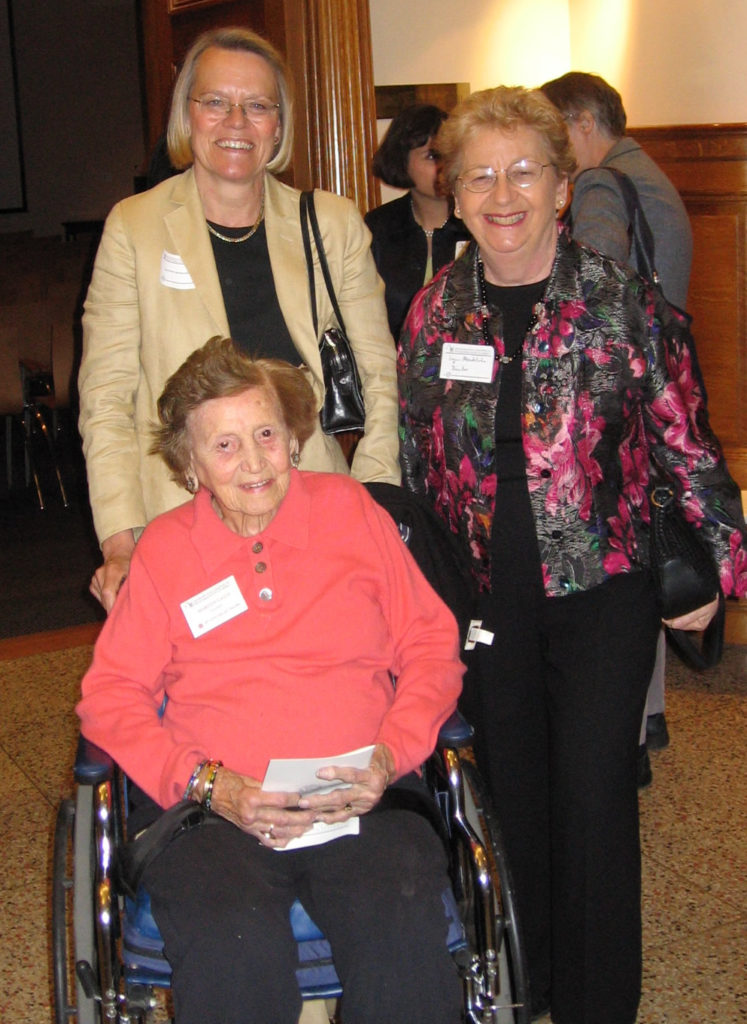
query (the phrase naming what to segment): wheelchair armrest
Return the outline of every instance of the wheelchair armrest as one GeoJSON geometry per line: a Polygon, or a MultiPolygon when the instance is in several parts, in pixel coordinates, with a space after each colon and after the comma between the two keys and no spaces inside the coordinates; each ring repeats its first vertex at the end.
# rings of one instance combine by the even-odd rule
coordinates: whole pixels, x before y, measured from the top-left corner
{"type": "Polygon", "coordinates": [[[472,741],[474,734],[474,730],[457,709],[442,726],[439,732],[438,741],[439,748],[448,747],[460,747],[469,745],[472,741]]]}
{"type": "Polygon", "coordinates": [[[74,767],[74,777],[77,783],[85,785],[97,785],[113,778],[115,766],[113,759],[103,750],[91,741],[80,734],[74,767]]]}

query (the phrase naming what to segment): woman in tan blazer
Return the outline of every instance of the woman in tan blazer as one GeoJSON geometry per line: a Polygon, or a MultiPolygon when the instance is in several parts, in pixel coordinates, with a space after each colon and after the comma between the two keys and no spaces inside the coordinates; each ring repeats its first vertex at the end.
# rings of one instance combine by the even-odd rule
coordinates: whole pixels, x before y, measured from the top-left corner
{"type": "MultiPolygon", "coordinates": [[[[205,32],[189,50],[175,87],[167,137],[171,162],[185,171],[145,193],[118,202],[107,219],[85,305],[83,358],[80,373],[81,427],[94,520],[105,560],[91,581],[91,590],[108,610],[112,606],[140,531],[152,518],[182,502],[184,493],[171,481],[161,461],[149,453],[156,401],[167,379],[193,351],[214,335],[231,336],[250,354],[285,358],[305,367],[321,409],[324,388],[317,339],[313,329],[306,264],[300,228],[299,192],[279,182],[271,172],[286,168],[291,150],[293,116],[288,74],[282,59],[266,41],[242,27],[205,32]]],[[[357,446],[350,470],[337,441],[317,429],[304,448],[302,469],[351,472],[360,480],[399,483],[395,349],[389,333],[381,283],[370,250],[370,236],[353,202],[327,192],[316,192],[316,206],[332,279],[360,372],[366,407],[365,434],[357,446]]],[[[321,275],[317,271],[316,294],[320,332],[336,323],[321,275]]]]}

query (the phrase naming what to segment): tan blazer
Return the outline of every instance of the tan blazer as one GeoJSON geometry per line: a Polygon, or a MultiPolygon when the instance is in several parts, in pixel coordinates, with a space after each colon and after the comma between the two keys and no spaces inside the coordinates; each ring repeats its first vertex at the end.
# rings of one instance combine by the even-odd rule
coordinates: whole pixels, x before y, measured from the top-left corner
{"type": "MultiPolygon", "coordinates": [[[[230,333],[205,217],[191,169],[142,194],[117,203],[107,219],[85,305],[83,356],[79,380],[81,409],[80,420],[95,527],[100,540],[131,527],[138,532],[156,515],[186,501],[187,491],[173,483],[161,458],[149,454],[151,425],[157,422],[156,402],[166,381],[190,353],[214,336],[230,333]]],[[[352,201],[326,192],[316,192],[316,205],[331,275],[361,375],[366,407],[366,430],[353,459],[352,474],[360,480],[399,483],[395,349],[388,327],[382,287],[370,250],[370,235],[352,201]]],[[[299,220],[299,192],[266,175],[265,217],[269,254],[280,307],[292,339],[310,375],[320,409],[323,397],[321,366],[311,318],[307,273],[299,220]]],[[[301,469],[349,472],[338,443],[318,429],[304,446],[301,469]]],[[[316,294],[320,331],[334,324],[334,317],[321,274],[317,267],[316,294]]]]}

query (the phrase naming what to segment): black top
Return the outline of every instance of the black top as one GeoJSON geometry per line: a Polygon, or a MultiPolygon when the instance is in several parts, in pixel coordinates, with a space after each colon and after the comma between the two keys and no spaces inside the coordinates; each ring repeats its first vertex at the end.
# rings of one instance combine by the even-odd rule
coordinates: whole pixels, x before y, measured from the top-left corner
{"type": "MultiPolygon", "coordinates": [[[[427,260],[427,240],[423,230],[413,217],[409,193],[400,198],[369,211],[364,218],[373,235],[372,251],[378,271],[385,284],[385,298],[390,330],[397,341],[413,296],[423,287],[427,260]]],[[[469,241],[471,236],[460,220],[451,215],[444,226],[433,231],[432,246],[433,274],[456,257],[457,243],[469,241]]]]}
{"type": "MultiPolygon", "coordinates": [[[[278,301],[268,251],[264,220],[253,236],[245,241],[230,243],[210,235],[229,325],[231,336],[242,350],[253,357],[279,358],[298,366],[302,361],[288,331],[278,301]]],[[[235,229],[212,224],[215,229],[228,237],[242,237],[250,228],[235,229]]]]}
{"type": "MultiPolygon", "coordinates": [[[[540,596],[544,593],[539,552],[528,489],[522,435],[522,358],[520,351],[510,363],[499,366],[500,381],[495,423],[496,455],[496,500],[491,540],[492,592],[499,594],[507,578],[525,581],[523,589],[527,598],[540,596]]],[[[522,348],[534,306],[543,296],[547,280],[523,286],[502,287],[485,283],[489,308],[501,310],[505,354],[510,357],[522,348]]]]}

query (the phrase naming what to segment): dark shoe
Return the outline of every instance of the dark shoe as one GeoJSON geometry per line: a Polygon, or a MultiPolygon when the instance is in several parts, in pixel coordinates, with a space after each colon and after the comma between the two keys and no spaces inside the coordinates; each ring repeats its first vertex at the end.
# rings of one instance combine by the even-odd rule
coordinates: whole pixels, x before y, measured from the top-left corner
{"type": "Polygon", "coordinates": [[[538,1022],[546,1017],[548,1017],[550,1013],[550,1005],[548,1001],[546,1004],[541,1004],[540,1008],[536,1009],[532,1005],[531,1014],[531,1022],[538,1022]]]}
{"type": "Polygon", "coordinates": [[[665,717],[664,713],[656,713],[647,717],[646,724],[646,745],[649,750],[659,750],[667,747],[670,741],[665,717]]]}
{"type": "Polygon", "coordinates": [[[644,744],[639,747],[637,771],[637,784],[639,789],[648,787],[652,782],[652,771],[647,746],[644,744]]]}

